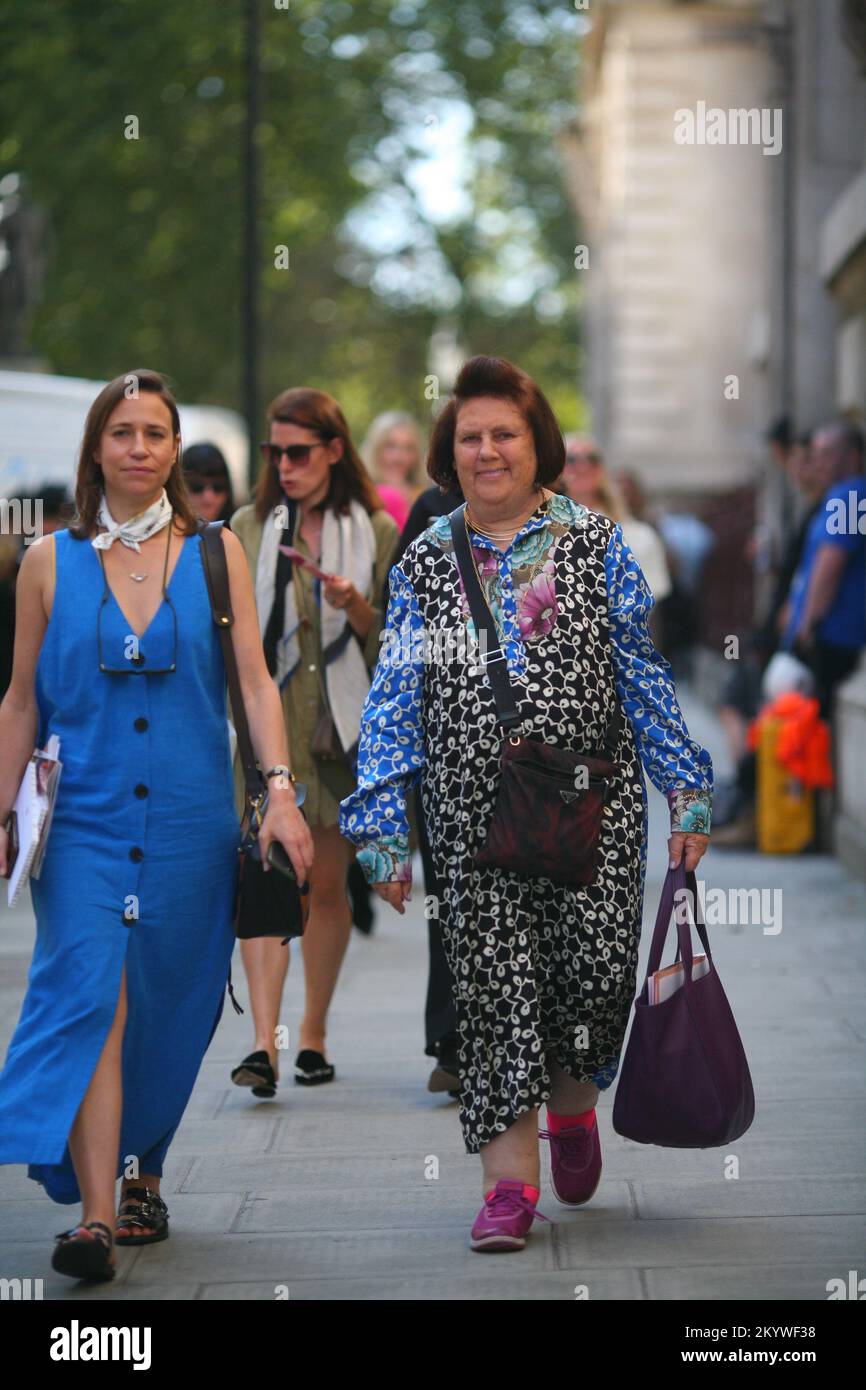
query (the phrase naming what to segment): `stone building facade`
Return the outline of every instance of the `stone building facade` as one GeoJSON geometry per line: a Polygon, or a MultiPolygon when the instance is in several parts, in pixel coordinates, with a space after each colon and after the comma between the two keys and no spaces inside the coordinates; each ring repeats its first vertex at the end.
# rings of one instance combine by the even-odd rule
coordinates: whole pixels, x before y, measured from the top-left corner
{"type": "MultiPolygon", "coordinates": [[[[799,504],[767,450],[765,435],[771,420],[786,414],[798,431],[843,411],[863,421],[866,399],[866,0],[721,0],[593,0],[586,10],[591,26],[582,42],[580,117],[562,139],[564,170],[589,260],[583,278],[587,386],[595,431],[611,464],[637,472],[657,502],[692,508],[719,533],[724,577],[724,617],[709,612],[705,632],[707,669],[719,668],[724,632],[744,632],[761,608],[767,581],[753,571],[746,543],[755,517],[771,552],[796,521],[799,504]]],[[[866,873],[866,662],[840,691],[836,716],[838,788],[835,843],[846,861],[866,873]]]]}

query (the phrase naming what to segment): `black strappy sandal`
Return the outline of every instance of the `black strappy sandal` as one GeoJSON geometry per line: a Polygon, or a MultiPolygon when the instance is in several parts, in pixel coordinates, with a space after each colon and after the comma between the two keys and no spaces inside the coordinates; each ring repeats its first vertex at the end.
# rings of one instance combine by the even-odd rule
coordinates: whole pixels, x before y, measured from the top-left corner
{"type": "Polygon", "coordinates": [[[159,1242],[168,1238],[168,1209],[157,1191],[143,1187],[130,1187],[123,1194],[115,1227],[125,1230],[146,1229],[152,1230],[152,1234],[115,1236],[115,1243],[119,1246],[133,1246],[159,1242]],[[129,1205],[130,1211],[125,1210],[129,1205]]]}
{"type": "Polygon", "coordinates": [[[304,1049],[297,1054],[294,1071],[296,1084],[311,1086],[328,1083],[335,1078],[335,1069],[333,1065],[327,1062],[324,1056],[316,1050],[304,1049]]]}
{"type": "Polygon", "coordinates": [[[116,1273],[116,1266],[109,1261],[115,1241],[113,1233],[104,1223],[96,1221],[80,1225],[57,1235],[51,1262],[52,1268],[57,1272],[77,1279],[95,1282],[112,1280],[116,1273]],[[94,1231],[93,1239],[78,1235],[81,1230],[94,1231]]]}
{"type": "Polygon", "coordinates": [[[276,1094],[277,1080],[267,1052],[263,1050],[252,1053],[231,1071],[231,1080],[235,1085],[251,1087],[254,1097],[269,1098],[276,1094]]]}

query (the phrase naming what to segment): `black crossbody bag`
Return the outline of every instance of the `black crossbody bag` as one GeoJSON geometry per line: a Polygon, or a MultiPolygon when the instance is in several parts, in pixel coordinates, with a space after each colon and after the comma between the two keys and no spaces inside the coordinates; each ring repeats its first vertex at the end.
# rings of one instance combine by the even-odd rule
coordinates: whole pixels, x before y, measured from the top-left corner
{"type": "Polygon", "coordinates": [[[498,867],[529,878],[545,877],[557,883],[586,886],[595,881],[599,865],[601,830],[609,786],[619,767],[615,757],[622,727],[622,713],[618,699],[600,751],[595,755],[561,748],[523,734],[516,694],[498,638],[495,622],[483,594],[467,534],[464,503],[448,514],[455,555],[479,641],[479,663],[484,666],[489,679],[503,736],[500,766],[501,782],[486,838],[474,855],[476,865],[498,867]]]}
{"type": "Polygon", "coordinates": [[[238,869],[234,916],[235,931],[238,938],[279,937],[284,943],[303,934],[309,911],[309,883],[299,885],[291,866],[263,868],[258,843],[258,834],[267,806],[267,786],[253,751],[241,690],[237,664],[230,630],[233,624],[227,564],[221,533],[223,522],[202,524],[202,557],[211,604],[212,617],[219,633],[245,785],[245,804],[238,855],[238,869]]]}

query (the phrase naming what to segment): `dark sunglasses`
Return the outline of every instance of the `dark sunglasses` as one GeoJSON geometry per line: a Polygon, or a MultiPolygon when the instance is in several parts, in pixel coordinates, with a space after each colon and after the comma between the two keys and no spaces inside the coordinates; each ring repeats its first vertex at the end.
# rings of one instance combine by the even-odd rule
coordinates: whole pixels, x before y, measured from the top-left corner
{"type": "Polygon", "coordinates": [[[278,469],[283,455],[286,455],[291,463],[301,465],[307,465],[313,448],[321,447],[321,441],[313,444],[295,444],[287,446],[282,446],[269,442],[261,442],[259,446],[263,460],[278,469]]]}
{"type": "Polygon", "coordinates": [[[188,491],[193,495],[199,495],[208,490],[213,492],[218,495],[225,495],[228,491],[228,484],[224,482],[210,480],[203,482],[187,482],[188,491]]]}

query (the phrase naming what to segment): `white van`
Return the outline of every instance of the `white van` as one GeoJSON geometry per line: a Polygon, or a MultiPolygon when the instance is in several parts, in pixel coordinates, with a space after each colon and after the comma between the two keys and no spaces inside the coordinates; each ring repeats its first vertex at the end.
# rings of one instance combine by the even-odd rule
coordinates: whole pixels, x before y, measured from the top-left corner
{"type": "MultiPolygon", "coordinates": [[[[40,486],[50,484],[64,486],[72,496],[86,413],[105,382],[43,374],[0,370],[0,497],[34,495],[40,486]]],[[[248,440],[244,420],[238,412],[212,405],[180,405],[182,446],[205,442],[216,444],[226,458],[234,488],[237,506],[248,497],[248,440]]]]}

